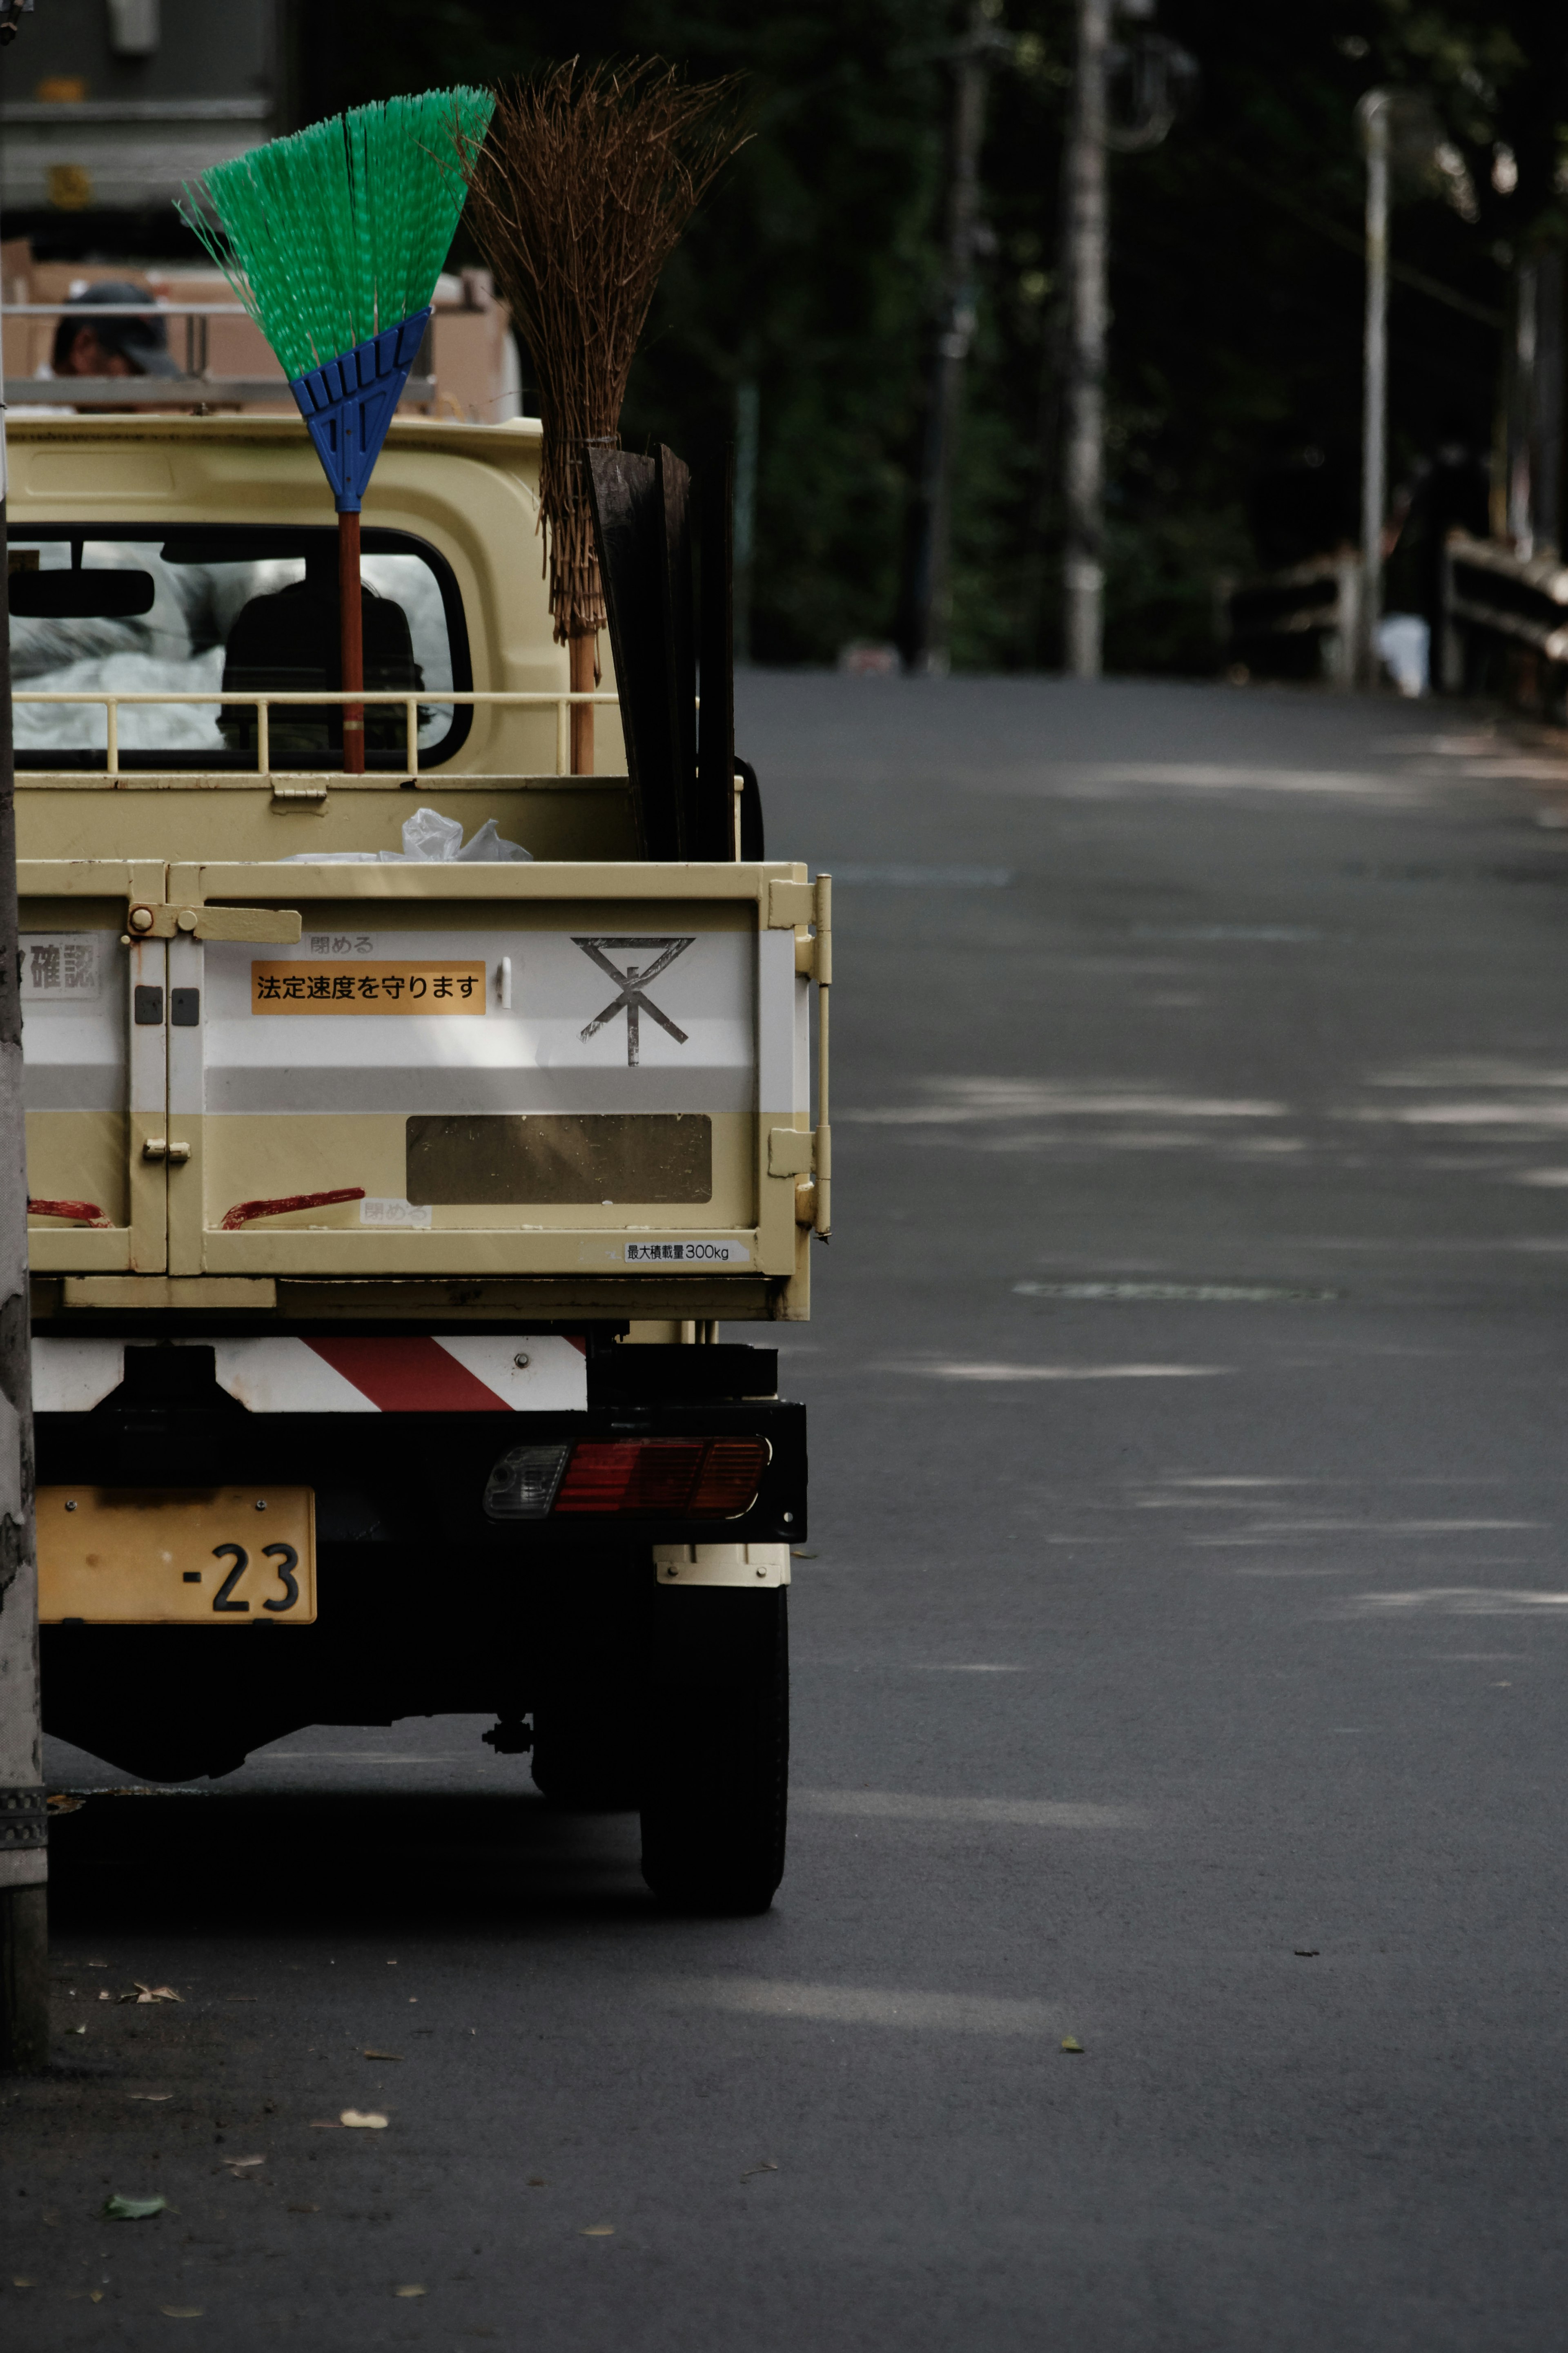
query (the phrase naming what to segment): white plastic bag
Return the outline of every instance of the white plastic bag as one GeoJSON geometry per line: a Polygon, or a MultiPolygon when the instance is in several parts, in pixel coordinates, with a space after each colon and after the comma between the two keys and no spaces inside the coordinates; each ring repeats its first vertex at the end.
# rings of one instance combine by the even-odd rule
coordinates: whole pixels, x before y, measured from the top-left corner
{"type": "Polygon", "coordinates": [[[487,819],[465,846],[461,821],[422,807],[403,823],[401,850],[298,853],[279,862],[330,863],[395,862],[501,862],[531,861],[532,852],[500,835],[494,818],[487,819]]]}
{"type": "Polygon", "coordinates": [[[402,826],[402,853],[381,851],[382,860],[410,860],[427,862],[454,860],[460,853],[464,828],[459,819],[445,817],[428,807],[420,807],[402,826]]]}
{"type": "MultiPolygon", "coordinates": [[[[524,848],[499,835],[495,819],[489,818],[475,834],[468,843],[450,854],[458,861],[501,862],[531,861],[532,854],[524,848]]],[[[405,834],[406,845],[407,826],[405,834]]]]}
{"type": "Polygon", "coordinates": [[[1422,697],[1429,691],[1430,626],[1424,617],[1407,613],[1388,613],[1379,621],[1376,633],[1378,654],[1402,696],[1411,699],[1422,697]]]}

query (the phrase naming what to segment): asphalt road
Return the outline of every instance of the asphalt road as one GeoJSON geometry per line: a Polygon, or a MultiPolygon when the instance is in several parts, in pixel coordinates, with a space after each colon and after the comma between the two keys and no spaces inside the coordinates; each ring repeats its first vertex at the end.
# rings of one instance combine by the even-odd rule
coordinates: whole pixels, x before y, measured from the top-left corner
{"type": "MultiPolygon", "coordinates": [[[[1531,760],[1461,711],[1227,689],[753,677],[742,690],[742,746],[763,775],[771,848],[836,871],[836,1240],[816,1260],[817,1319],[784,1336],[787,1385],[814,1412],[812,1530],[793,1592],[796,1702],[792,1862],[772,1915],[729,1924],[663,1918],[640,1890],[633,1820],[552,1815],[468,1719],[295,1736],[210,1791],[89,1799],[58,1824],[55,1860],[56,2073],[5,2094],[4,2335],[14,2347],[459,2348],[486,2337],[521,2353],[1503,2353],[1561,2347],[1568,2282],[1568,2057],[1563,1840],[1568,1241],[1568,834],[1541,827],[1531,760]],[[97,2221],[105,2194],[163,2190],[178,2211],[146,2222],[97,2221]],[[385,2130],[315,2126],[348,2107],[387,2115],[385,2130]],[[141,1980],[180,2001],[104,2001],[141,1980]]],[[[122,1779],[64,1751],[56,1788],[122,1779]]]]}

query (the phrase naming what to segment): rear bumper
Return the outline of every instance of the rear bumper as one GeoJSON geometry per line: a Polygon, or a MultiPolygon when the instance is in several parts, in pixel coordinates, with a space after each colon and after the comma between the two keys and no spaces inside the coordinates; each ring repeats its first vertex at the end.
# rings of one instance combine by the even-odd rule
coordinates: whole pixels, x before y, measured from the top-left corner
{"type": "Polygon", "coordinates": [[[797,1542],[806,1534],[806,1456],[804,1407],[745,1390],[774,1387],[777,1361],[772,1350],[732,1347],[589,1347],[579,1409],[296,1411],[248,1409],[217,1377],[209,1346],[127,1349],[124,1379],[89,1411],[39,1411],[36,1417],[38,1483],[125,1487],[200,1487],[228,1482],[309,1485],[316,1493],[317,1545],[323,1551],[394,1546],[502,1562],[559,1558],[604,1546],[797,1542]],[[487,1479],[499,1456],[521,1443],[695,1438],[762,1438],[770,1451],[752,1504],[737,1517],[660,1514],[553,1514],[542,1521],[493,1523],[482,1509],[487,1479]]]}
{"type": "Polygon", "coordinates": [[[806,1535],[806,1440],[802,1405],[735,1392],[774,1382],[773,1353],[763,1349],[633,1346],[588,1356],[587,1407],[572,1411],[254,1413],[216,1387],[195,1347],[131,1355],[134,1378],[87,1412],[43,1411],[36,1419],[39,1484],[178,1489],[226,1483],[308,1484],[316,1494],[318,1620],[306,1626],[257,1616],[243,1631],[202,1626],[49,1625],[42,1630],[45,1716],[48,1731],[152,1780],[230,1770],[248,1752],[306,1724],[386,1724],[406,1715],[521,1714],[561,1684],[632,1692],[644,1678],[650,1611],[667,1608],[695,1625],[690,1606],[724,1596],[659,1595],[654,1547],[797,1544],[806,1535]],[[581,1513],[536,1522],[491,1523],[481,1503],[492,1464],[519,1442],[695,1437],[762,1437],[772,1450],[752,1506],[736,1518],[581,1513]]]}

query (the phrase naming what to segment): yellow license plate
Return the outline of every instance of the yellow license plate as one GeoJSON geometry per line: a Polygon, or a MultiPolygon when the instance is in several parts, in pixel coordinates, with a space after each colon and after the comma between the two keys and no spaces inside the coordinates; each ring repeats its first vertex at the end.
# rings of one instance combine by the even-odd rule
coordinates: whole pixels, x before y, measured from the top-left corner
{"type": "Polygon", "coordinates": [[[169,1490],[50,1486],[37,1491],[40,1621],[45,1623],[250,1625],[310,1623],[316,1618],[313,1490],[304,1486],[264,1486],[169,1490]]]}

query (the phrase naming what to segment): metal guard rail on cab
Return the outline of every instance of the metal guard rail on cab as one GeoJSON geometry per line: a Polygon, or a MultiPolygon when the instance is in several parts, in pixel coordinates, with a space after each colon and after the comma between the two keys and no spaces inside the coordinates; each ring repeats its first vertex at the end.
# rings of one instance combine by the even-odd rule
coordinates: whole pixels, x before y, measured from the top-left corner
{"type": "MultiPolygon", "coordinates": [[[[212,376],[207,367],[209,321],[249,318],[241,304],[226,302],[173,303],[150,293],[143,303],[92,304],[90,317],[184,322],[185,373],[179,377],[5,377],[3,396],[6,406],[58,406],[80,410],[141,408],[159,410],[274,404],[291,396],[303,414],[308,406],[281,370],[254,376],[212,376]]],[[[436,376],[409,374],[424,346],[418,343],[397,387],[396,406],[430,406],[437,396],[436,376]]],[[[70,301],[4,304],[5,320],[81,318],[82,307],[70,301]]],[[[311,410],[323,404],[310,399],[311,410]]],[[[429,315],[418,314],[426,326],[429,315]]]]}
{"type": "MultiPolygon", "coordinates": [[[[177,691],[101,691],[16,690],[16,703],[99,706],[107,712],[107,775],[121,776],[118,717],[119,708],[203,704],[252,708],[258,713],[257,776],[264,779],[270,774],[269,712],[274,706],[402,705],[405,715],[405,746],[409,774],[418,774],[418,707],[553,708],[556,714],[556,773],[570,775],[570,709],[576,705],[620,706],[616,691],[581,691],[456,690],[440,688],[410,695],[401,690],[298,690],[259,693],[237,690],[177,691]]],[[[339,779],[341,771],[328,770],[320,773],[339,779]]]]}

